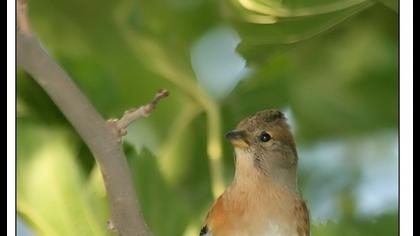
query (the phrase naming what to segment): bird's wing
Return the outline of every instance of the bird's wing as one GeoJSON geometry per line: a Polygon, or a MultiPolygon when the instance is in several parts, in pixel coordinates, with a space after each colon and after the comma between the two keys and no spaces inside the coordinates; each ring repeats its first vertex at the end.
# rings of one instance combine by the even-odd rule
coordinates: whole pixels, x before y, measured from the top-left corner
{"type": "Polygon", "coordinates": [[[296,212],[296,216],[298,220],[298,228],[297,226],[298,234],[300,236],[310,236],[310,227],[309,214],[308,209],[305,203],[302,199],[297,199],[296,204],[296,209],[295,207],[296,212]]]}
{"type": "Polygon", "coordinates": [[[225,216],[226,216],[226,210],[223,203],[224,199],[224,195],[221,195],[214,203],[207,215],[203,226],[200,232],[200,236],[209,236],[213,235],[215,231],[219,232],[215,234],[219,235],[222,232],[224,232],[223,228],[225,228],[229,223],[225,216]]]}

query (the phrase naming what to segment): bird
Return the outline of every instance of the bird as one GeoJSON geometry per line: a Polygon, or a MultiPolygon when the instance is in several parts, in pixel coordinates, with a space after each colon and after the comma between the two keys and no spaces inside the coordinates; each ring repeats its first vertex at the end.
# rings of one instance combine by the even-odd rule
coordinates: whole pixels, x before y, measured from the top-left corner
{"type": "Polygon", "coordinates": [[[305,202],[300,195],[297,185],[297,171],[298,157],[294,140],[289,126],[283,113],[276,109],[269,109],[260,111],[240,121],[235,130],[228,132],[225,136],[234,147],[235,171],[232,183],[217,199],[209,210],[199,234],[201,236],[310,236],[310,225],[309,212],[305,202]]]}

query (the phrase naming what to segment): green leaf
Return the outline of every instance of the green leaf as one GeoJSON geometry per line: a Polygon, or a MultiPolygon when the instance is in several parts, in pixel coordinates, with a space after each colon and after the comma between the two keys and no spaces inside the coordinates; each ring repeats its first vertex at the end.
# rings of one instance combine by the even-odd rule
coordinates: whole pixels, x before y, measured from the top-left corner
{"type": "Polygon", "coordinates": [[[87,187],[80,168],[75,160],[75,149],[72,145],[67,132],[62,129],[41,128],[36,126],[27,126],[18,132],[18,137],[25,137],[18,139],[18,146],[23,149],[28,148],[25,152],[18,151],[17,187],[18,191],[17,200],[17,209],[20,216],[27,220],[37,233],[44,235],[109,235],[106,224],[108,212],[106,207],[99,203],[105,201],[104,197],[99,197],[91,189],[87,187]],[[98,204],[102,206],[97,208],[98,204]]]}
{"type": "Polygon", "coordinates": [[[62,124],[66,122],[64,117],[62,114],[48,96],[36,82],[26,73],[24,71],[18,70],[16,83],[17,97],[18,102],[17,105],[17,116],[21,118],[27,117],[31,117],[32,120],[41,120],[51,124],[62,124]]]}
{"type": "Polygon", "coordinates": [[[311,16],[335,12],[349,8],[363,3],[369,0],[323,0],[319,1],[309,0],[283,0],[285,1],[277,0],[233,0],[231,1],[235,6],[235,7],[249,14],[253,13],[263,15],[279,18],[279,19],[289,17],[298,17],[311,16]]]}
{"type": "Polygon", "coordinates": [[[392,10],[397,13],[399,13],[399,0],[376,0],[392,10]]]}
{"type": "Polygon", "coordinates": [[[344,25],[339,31],[329,33],[297,45],[284,52],[281,48],[265,52],[272,55],[268,61],[255,70],[254,74],[242,82],[224,102],[226,111],[236,113],[235,117],[243,117],[263,108],[285,108],[290,107],[296,120],[298,137],[308,141],[371,132],[378,129],[395,128],[397,117],[397,98],[398,68],[397,28],[395,14],[381,7],[375,7],[354,19],[351,24],[344,25]],[[386,24],[388,27],[379,27],[386,24]]]}
{"type": "Polygon", "coordinates": [[[156,158],[150,152],[144,149],[138,156],[133,150],[128,150],[126,148],[136,187],[139,197],[140,204],[147,222],[153,232],[157,235],[180,235],[185,228],[188,221],[189,209],[185,202],[177,196],[164,180],[159,170],[156,158]]]}
{"type": "Polygon", "coordinates": [[[273,1],[265,1],[270,3],[263,4],[262,1],[238,1],[245,2],[258,9],[264,9],[260,13],[272,18],[272,22],[251,22],[245,17],[244,21],[242,18],[236,19],[233,22],[241,37],[242,41],[238,49],[241,54],[246,58],[248,64],[254,66],[265,62],[270,55],[278,49],[285,49],[290,48],[290,45],[309,39],[329,30],[340,23],[359,12],[371,6],[374,2],[361,0],[362,1],[331,1],[328,3],[323,3],[326,1],[316,2],[307,1],[293,2],[289,3],[290,7],[282,3],[273,1]],[[271,5],[278,5],[277,8],[271,5]]]}

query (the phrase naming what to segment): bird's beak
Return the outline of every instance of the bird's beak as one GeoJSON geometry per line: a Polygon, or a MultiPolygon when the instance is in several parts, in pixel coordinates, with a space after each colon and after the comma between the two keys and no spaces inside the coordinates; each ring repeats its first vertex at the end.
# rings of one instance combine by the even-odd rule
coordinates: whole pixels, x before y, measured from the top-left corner
{"type": "Polygon", "coordinates": [[[227,133],[225,136],[235,147],[244,148],[248,147],[249,145],[249,143],[246,136],[246,132],[241,130],[235,130],[227,133]]]}

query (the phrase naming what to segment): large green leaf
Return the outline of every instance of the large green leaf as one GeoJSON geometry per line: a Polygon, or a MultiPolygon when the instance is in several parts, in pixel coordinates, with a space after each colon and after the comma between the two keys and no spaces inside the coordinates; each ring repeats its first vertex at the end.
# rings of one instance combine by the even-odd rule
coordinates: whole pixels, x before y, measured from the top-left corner
{"type": "Polygon", "coordinates": [[[383,7],[378,6],[366,12],[350,24],[343,25],[341,29],[307,41],[285,51],[282,47],[275,50],[260,52],[273,54],[269,60],[256,70],[254,74],[240,84],[237,88],[225,101],[227,112],[235,112],[237,119],[263,108],[285,108],[290,107],[298,124],[298,136],[307,141],[359,133],[366,133],[376,129],[395,128],[397,119],[397,97],[398,69],[397,65],[398,57],[396,16],[392,11],[384,11],[383,7]]]}
{"type": "Polygon", "coordinates": [[[373,2],[369,0],[347,0],[337,1],[333,0],[319,1],[292,1],[254,0],[232,0],[233,4],[239,13],[239,17],[233,17],[233,23],[241,36],[242,40],[238,50],[246,59],[248,64],[254,66],[264,63],[271,55],[279,49],[286,49],[299,42],[310,39],[325,32],[359,12],[373,5],[373,2]]]}

